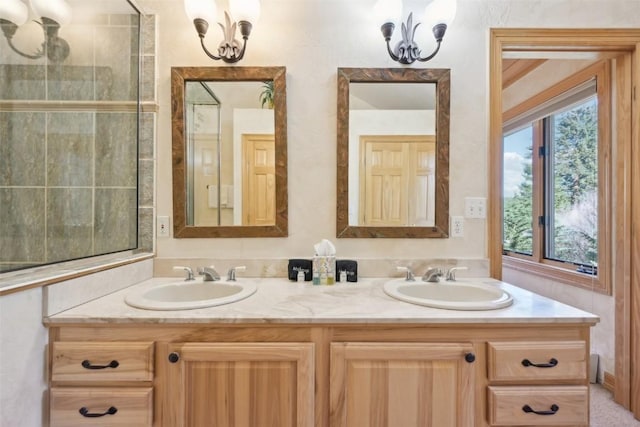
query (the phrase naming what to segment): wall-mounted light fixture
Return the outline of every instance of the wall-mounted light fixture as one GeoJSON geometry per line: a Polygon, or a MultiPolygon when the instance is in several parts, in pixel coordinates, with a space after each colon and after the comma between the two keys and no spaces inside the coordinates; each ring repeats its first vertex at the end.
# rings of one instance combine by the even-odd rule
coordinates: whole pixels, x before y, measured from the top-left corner
{"type": "Polygon", "coordinates": [[[224,37],[218,46],[218,55],[213,54],[205,47],[204,40],[210,22],[216,22],[216,7],[215,0],[184,0],[186,14],[193,22],[205,53],[214,60],[222,60],[227,63],[234,63],[239,61],[244,57],[247,41],[252,29],[260,14],[260,0],[229,0],[230,13],[237,21],[232,23],[229,13],[225,12],[225,25],[219,23],[224,37]],[[236,27],[239,27],[240,33],[243,39],[242,45],[236,38],[236,27]]]}
{"type": "Polygon", "coordinates": [[[400,20],[402,13],[402,0],[379,0],[374,7],[374,13],[382,24],[381,30],[387,46],[387,51],[394,61],[404,64],[411,64],[416,61],[425,62],[435,57],[439,50],[448,25],[453,21],[456,11],[456,0],[434,0],[428,4],[425,10],[424,22],[431,26],[434,37],[437,43],[435,50],[429,56],[421,57],[421,51],[414,39],[415,32],[420,23],[413,24],[413,13],[409,14],[406,22],[401,25],[402,38],[392,50],[390,41],[394,31],[396,22],[400,20]]]}
{"type": "Polygon", "coordinates": [[[0,26],[9,46],[18,54],[29,59],[37,59],[46,55],[50,61],[58,63],[63,61],[68,57],[70,49],[67,41],[58,36],[60,26],[69,22],[71,18],[71,7],[63,0],[30,0],[31,7],[37,16],[41,16],[41,22],[35,21],[43,27],[44,40],[39,50],[32,54],[23,52],[14,45],[12,40],[19,26],[27,22],[28,16],[28,8],[21,0],[1,0],[0,5],[0,26]]]}

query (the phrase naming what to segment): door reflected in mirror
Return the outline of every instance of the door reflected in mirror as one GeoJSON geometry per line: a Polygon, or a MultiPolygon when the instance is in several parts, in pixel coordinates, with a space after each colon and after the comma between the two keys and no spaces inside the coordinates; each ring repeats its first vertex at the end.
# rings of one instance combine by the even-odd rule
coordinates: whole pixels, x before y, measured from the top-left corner
{"type": "Polygon", "coordinates": [[[174,237],[252,237],[287,236],[286,147],[285,74],[282,67],[211,67],[207,68],[172,68],[174,203],[174,237]]]}
{"type": "Polygon", "coordinates": [[[185,93],[187,166],[192,172],[187,177],[187,225],[204,226],[238,226],[275,225],[275,149],[273,109],[268,108],[268,101],[261,105],[261,94],[270,92],[271,82],[243,82],[187,81],[185,93]]]}
{"type": "Polygon", "coordinates": [[[349,174],[349,226],[435,226],[435,156],[436,148],[435,125],[435,84],[413,83],[391,83],[382,85],[370,83],[351,83],[349,101],[349,158],[355,160],[349,174]]]}
{"type": "Polygon", "coordinates": [[[338,168],[337,237],[448,237],[448,216],[449,70],[437,69],[383,69],[339,68],[338,73],[338,168]]]}

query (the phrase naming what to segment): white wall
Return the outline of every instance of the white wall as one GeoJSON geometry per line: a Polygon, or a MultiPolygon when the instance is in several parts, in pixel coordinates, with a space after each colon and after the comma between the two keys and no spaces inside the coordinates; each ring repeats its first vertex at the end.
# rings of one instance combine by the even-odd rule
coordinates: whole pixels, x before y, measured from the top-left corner
{"type": "Polygon", "coordinates": [[[42,323],[42,287],[0,297],[0,426],[38,427],[43,425],[43,412],[47,383],[45,371],[46,361],[46,347],[48,340],[47,330],[42,323]]]}

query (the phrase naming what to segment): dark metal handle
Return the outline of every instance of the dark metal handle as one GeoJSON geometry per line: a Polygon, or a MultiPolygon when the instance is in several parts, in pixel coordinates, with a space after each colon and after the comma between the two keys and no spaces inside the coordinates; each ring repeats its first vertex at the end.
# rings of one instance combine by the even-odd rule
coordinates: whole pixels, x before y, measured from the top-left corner
{"type": "Polygon", "coordinates": [[[551,358],[548,363],[537,364],[533,363],[528,359],[525,359],[521,362],[523,366],[527,367],[531,366],[541,368],[549,368],[554,367],[558,364],[558,360],[554,358],[551,358]]]}
{"type": "Polygon", "coordinates": [[[119,366],[119,362],[117,360],[113,360],[107,365],[92,365],[90,361],[88,360],[83,360],[81,364],[86,369],[96,370],[110,368],[116,368],[119,366]]]}
{"type": "Polygon", "coordinates": [[[559,409],[559,406],[555,404],[552,404],[549,411],[538,411],[534,410],[528,405],[523,405],[522,410],[526,413],[533,413],[539,415],[555,415],[559,409]]]}
{"type": "Polygon", "coordinates": [[[171,363],[176,363],[179,361],[180,357],[178,353],[174,352],[173,352],[169,354],[168,359],[171,363]]]}
{"type": "Polygon", "coordinates": [[[465,361],[469,363],[473,363],[475,361],[476,357],[474,353],[466,353],[465,356],[465,361]]]}
{"type": "Polygon", "coordinates": [[[107,415],[112,415],[116,414],[118,410],[117,409],[116,407],[111,406],[106,412],[102,413],[90,413],[88,409],[85,407],[79,408],[79,412],[82,416],[90,418],[94,418],[101,417],[107,415]]]}

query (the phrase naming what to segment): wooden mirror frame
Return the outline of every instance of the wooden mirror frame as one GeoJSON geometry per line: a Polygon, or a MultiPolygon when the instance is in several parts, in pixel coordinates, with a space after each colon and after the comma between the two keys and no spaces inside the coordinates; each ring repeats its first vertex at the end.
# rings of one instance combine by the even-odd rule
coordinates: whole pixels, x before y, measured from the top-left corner
{"type": "Polygon", "coordinates": [[[337,139],[337,238],[449,238],[449,133],[450,111],[450,69],[369,68],[338,68],[337,139]],[[351,83],[436,83],[436,174],[435,207],[435,225],[427,227],[407,226],[350,226],[348,221],[349,187],[349,85],[351,83]]]}
{"type": "Polygon", "coordinates": [[[223,237],[228,238],[251,237],[284,237],[288,235],[288,199],[287,176],[287,126],[286,97],[286,67],[171,67],[172,151],[174,238],[202,238],[223,237]],[[198,226],[186,224],[186,184],[187,178],[185,128],[185,81],[252,81],[261,82],[270,80],[274,82],[275,158],[275,201],[276,205],[275,224],[267,226],[198,226]]]}

